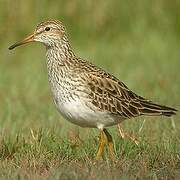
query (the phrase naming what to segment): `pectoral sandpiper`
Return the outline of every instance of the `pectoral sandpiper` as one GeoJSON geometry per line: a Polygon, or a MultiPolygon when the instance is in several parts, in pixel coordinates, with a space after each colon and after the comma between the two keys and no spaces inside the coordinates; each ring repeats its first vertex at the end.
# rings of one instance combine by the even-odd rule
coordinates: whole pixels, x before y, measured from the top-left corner
{"type": "Polygon", "coordinates": [[[10,50],[25,43],[34,42],[40,42],[46,46],[48,77],[54,100],[55,103],[58,110],[66,119],[75,124],[84,127],[98,128],[100,131],[99,146],[96,157],[98,159],[102,154],[106,143],[108,144],[110,155],[113,155],[113,144],[112,137],[105,128],[122,122],[123,120],[143,115],[154,116],[170,116],[176,114],[177,109],[156,104],[134,93],[122,82],[114,76],[93,64],[76,56],[73,51],[69,43],[64,25],[59,20],[50,20],[38,24],[34,32],[23,40],[14,44],[9,47],[10,50]]]}

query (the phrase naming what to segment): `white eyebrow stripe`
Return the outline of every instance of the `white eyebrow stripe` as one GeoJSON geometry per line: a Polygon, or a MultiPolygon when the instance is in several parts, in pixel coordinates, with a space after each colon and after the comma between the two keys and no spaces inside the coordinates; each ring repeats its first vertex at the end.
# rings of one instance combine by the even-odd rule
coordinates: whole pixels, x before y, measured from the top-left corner
{"type": "Polygon", "coordinates": [[[42,25],[41,27],[38,27],[36,31],[39,32],[40,32],[44,31],[46,27],[49,27],[53,29],[60,29],[59,26],[58,26],[54,24],[50,24],[46,26],[42,25]]]}

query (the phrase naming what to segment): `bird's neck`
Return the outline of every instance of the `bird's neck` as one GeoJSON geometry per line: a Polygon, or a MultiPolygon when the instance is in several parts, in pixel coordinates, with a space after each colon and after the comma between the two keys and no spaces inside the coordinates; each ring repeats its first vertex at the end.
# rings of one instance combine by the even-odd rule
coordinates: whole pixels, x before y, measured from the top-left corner
{"type": "Polygon", "coordinates": [[[52,46],[47,48],[46,57],[47,55],[47,63],[48,77],[51,89],[54,95],[56,95],[57,91],[58,88],[63,87],[62,85],[64,80],[66,77],[73,62],[74,64],[75,55],[71,48],[70,44],[67,42],[69,41],[63,42],[64,41],[56,43],[52,46]]]}
{"type": "Polygon", "coordinates": [[[53,66],[51,65],[53,64],[58,64],[59,66],[63,66],[70,61],[75,57],[75,55],[67,39],[61,40],[62,41],[57,41],[53,46],[47,47],[47,54],[46,52],[47,60],[47,65],[53,66]]]}
{"type": "Polygon", "coordinates": [[[47,62],[48,78],[52,88],[53,93],[54,92],[56,92],[56,87],[58,83],[57,83],[61,78],[61,81],[66,77],[73,63],[75,63],[74,60],[75,55],[71,48],[70,43],[69,45],[68,41],[59,41],[56,43],[54,43],[54,45],[50,47],[47,47],[47,51],[46,54],[47,58],[47,62]]]}

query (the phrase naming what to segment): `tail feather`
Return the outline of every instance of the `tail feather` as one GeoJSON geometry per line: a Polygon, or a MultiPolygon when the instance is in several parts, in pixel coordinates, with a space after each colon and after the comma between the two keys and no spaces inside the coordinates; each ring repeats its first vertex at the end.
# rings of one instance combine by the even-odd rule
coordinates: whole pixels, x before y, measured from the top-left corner
{"type": "Polygon", "coordinates": [[[142,108],[139,109],[141,115],[148,115],[152,116],[161,115],[171,117],[169,116],[175,115],[177,110],[173,108],[161,105],[156,104],[151,102],[152,101],[143,101],[139,103],[142,105],[142,108]]]}

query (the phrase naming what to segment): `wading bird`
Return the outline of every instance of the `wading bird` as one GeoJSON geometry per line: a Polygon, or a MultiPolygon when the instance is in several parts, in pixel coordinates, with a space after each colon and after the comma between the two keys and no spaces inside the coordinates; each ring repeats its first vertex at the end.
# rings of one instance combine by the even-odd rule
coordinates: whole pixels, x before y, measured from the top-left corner
{"type": "Polygon", "coordinates": [[[121,123],[124,120],[143,115],[152,116],[168,116],[175,115],[176,109],[156,104],[134,93],[122,82],[114,76],[93,64],[81,58],[77,57],[70,46],[64,25],[59,20],[50,20],[38,24],[34,32],[23,40],[14,44],[9,47],[10,50],[25,43],[36,42],[40,42],[46,46],[46,51],[48,75],[49,83],[57,109],[66,119],[73,123],[82,127],[97,128],[100,130],[99,146],[96,157],[97,160],[102,154],[106,143],[108,144],[110,155],[113,156],[113,144],[112,137],[105,128],[111,126],[121,123]]]}

